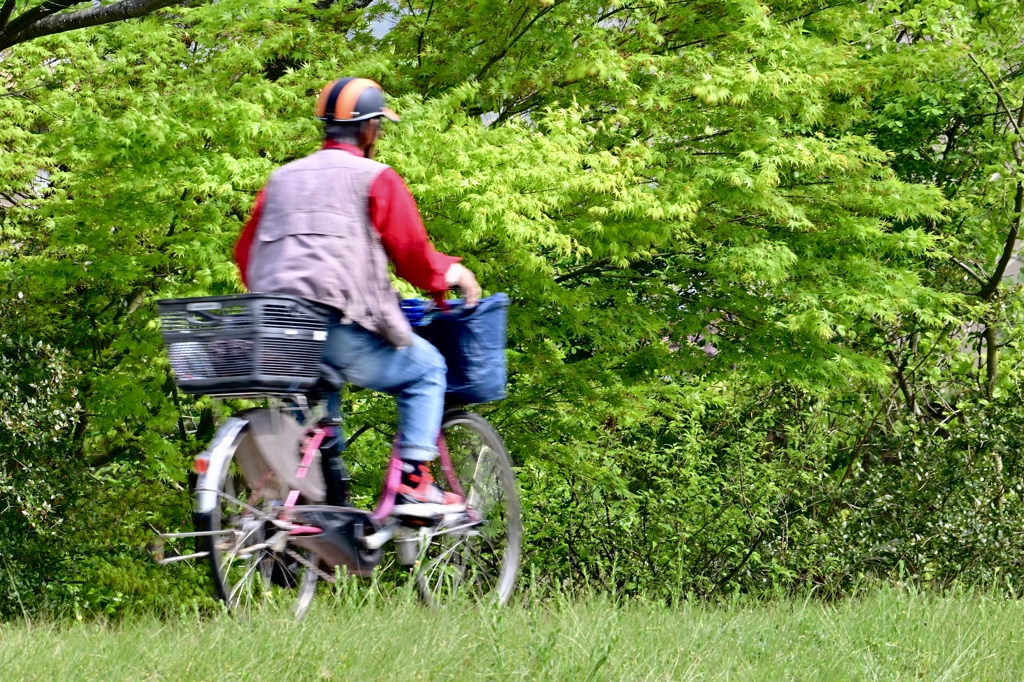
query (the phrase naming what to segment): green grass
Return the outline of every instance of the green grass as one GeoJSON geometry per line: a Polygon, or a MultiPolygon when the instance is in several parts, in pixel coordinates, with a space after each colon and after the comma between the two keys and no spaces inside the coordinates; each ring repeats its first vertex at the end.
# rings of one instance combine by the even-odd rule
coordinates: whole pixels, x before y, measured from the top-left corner
{"type": "Polygon", "coordinates": [[[116,624],[63,622],[0,624],[0,680],[438,680],[442,679],[609,680],[1024,680],[1024,602],[977,595],[932,596],[884,589],[864,597],[829,605],[811,600],[717,606],[686,604],[675,607],[646,603],[615,604],[600,598],[549,603],[523,601],[506,609],[454,608],[432,612],[404,599],[359,604],[350,598],[320,600],[305,622],[295,625],[280,611],[270,608],[249,623],[225,617],[129,618],[116,624]]]}

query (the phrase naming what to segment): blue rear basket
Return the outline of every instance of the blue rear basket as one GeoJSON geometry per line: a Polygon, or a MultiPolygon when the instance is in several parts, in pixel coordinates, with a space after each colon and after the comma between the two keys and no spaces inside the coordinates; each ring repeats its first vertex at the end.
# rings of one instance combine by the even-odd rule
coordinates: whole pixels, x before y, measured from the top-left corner
{"type": "Polygon", "coordinates": [[[507,319],[509,300],[507,295],[500,293],[483,299],[473,308],[460,307],[435,315],[424,326],[415,326],[415,331],[439,350],[447,362],[447,399],[462,404],[476,404],[500,400],[506,397],[507,363],[505,358],[507,319]]]}

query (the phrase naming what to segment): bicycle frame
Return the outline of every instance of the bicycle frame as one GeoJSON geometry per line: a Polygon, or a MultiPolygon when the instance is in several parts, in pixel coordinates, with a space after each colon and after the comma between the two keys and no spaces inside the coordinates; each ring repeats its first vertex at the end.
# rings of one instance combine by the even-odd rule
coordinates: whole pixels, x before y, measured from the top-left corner
{"type": "MultiPolygon", "coordinates": [[[[198,527],[202,518],[216,513],[221,498],[220,482],[256,412],[270,412],[272,421],[282,413],[284,402],[273,398],[270,406],[229,418],[218,429],[208,448],[195,458],[196,481],[194,515],[198,527]]],[[[395,435],[380,495],[372,512],[355,508],[347,508],[348,513],[367,515],[372,532],[362,537],[361,544],[366,550],[374,552],[396,536],[400,522],[392,516],[402,473],[402,464],[399,454],[400,434],[395,435]]],[[[319,504],[298,505],[301,492],[298,488],[290,488],[280,512],[272,516],[250,507],[251,511],[276,527],[274,545],[283,548],[289,536],[302,544],[301,538],[315,536],[324,532],[322,528],[297,521],[293,513],[299,511],[342,511],[342,509],[319,504]]],[[[302,481],[315,463],[326,432],[317,423],[305,429],[299,453],[300,457],[293,475],[295,480],[302,481]]],[[[450,490],[464,497],[464,493],[455,471],[443,433],[438,434],[439,463],[450,490]]],[[[293,400],[294,406],[285,409],[299,409],[303,422],[313,422],[313,414],[303,396],[298,396],[299,400],[293,400]]],[[[208,556],[208,551],[168,557],[157,562],[161,564],[208,556]]],[[[161,533],[162,539],[210,536],[210,532],[161,533]]],[[[237,504],[248,507],[251,500],[232,500],[237,504]]],[[[269,471],[276,471],[269,460],[264,459],[269,471]]],[[[225,529],[214,534],[231,533],[225,529]]]]}
{"type": "MultiPolygon", "coordinates": [[[[196,457],[196,468],[198,475],[196,486],[195,512],[199,514],[212,513],[217,507],[218,486],[225,469],[235,449],[237,439],[249,425],[249,420],[244,417],[231,417],[217,431],[208,449],[196,457]]],[[[384,523],[392,512],[402,472],[399,454],[399,437],[396,433],[385,475],[382,491],[372,515],[377,523],[384,523]]],[[[315,461],[325,434],[319,426],[312,426],[306,430],[299,462],[295,474],[296,478],[303,479],[315,461]]],[[[443,435],[438,434],[439,461],[447,482],[454,493],[464,495],[456,474],[443,435]]],[[[298,489],[291,489],[285,503],[285,510],[290,511],[295,507],[300,493],[298,489]]]]}

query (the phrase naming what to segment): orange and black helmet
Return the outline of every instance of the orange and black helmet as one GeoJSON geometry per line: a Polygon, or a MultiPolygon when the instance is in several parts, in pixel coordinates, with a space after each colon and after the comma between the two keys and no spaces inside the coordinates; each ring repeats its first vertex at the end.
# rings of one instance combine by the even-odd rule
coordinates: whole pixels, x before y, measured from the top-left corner
{"type": "Polygon", "coordinates": [[[321,91],[317,105],[317,117],[327,123],[334,122],[345,123],[362,121],[383,116],[396,122],[400,118],[386,106],[382,87],[372,80],[361,78],[346,77],[334,80],[326,85],[321,91]]]}

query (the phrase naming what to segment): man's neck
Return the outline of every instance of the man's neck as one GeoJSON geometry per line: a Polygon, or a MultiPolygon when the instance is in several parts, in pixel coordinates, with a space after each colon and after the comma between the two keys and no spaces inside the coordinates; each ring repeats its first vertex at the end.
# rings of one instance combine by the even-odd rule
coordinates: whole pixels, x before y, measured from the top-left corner
{"type": "Polygon", "coordinates": [[[363,157],[367,156],[364,151],[354,144],[346,142],[341,142],[331,139],[325,139],[322,149],[327,149],[342,150],[357,156],[363,157]]]}

